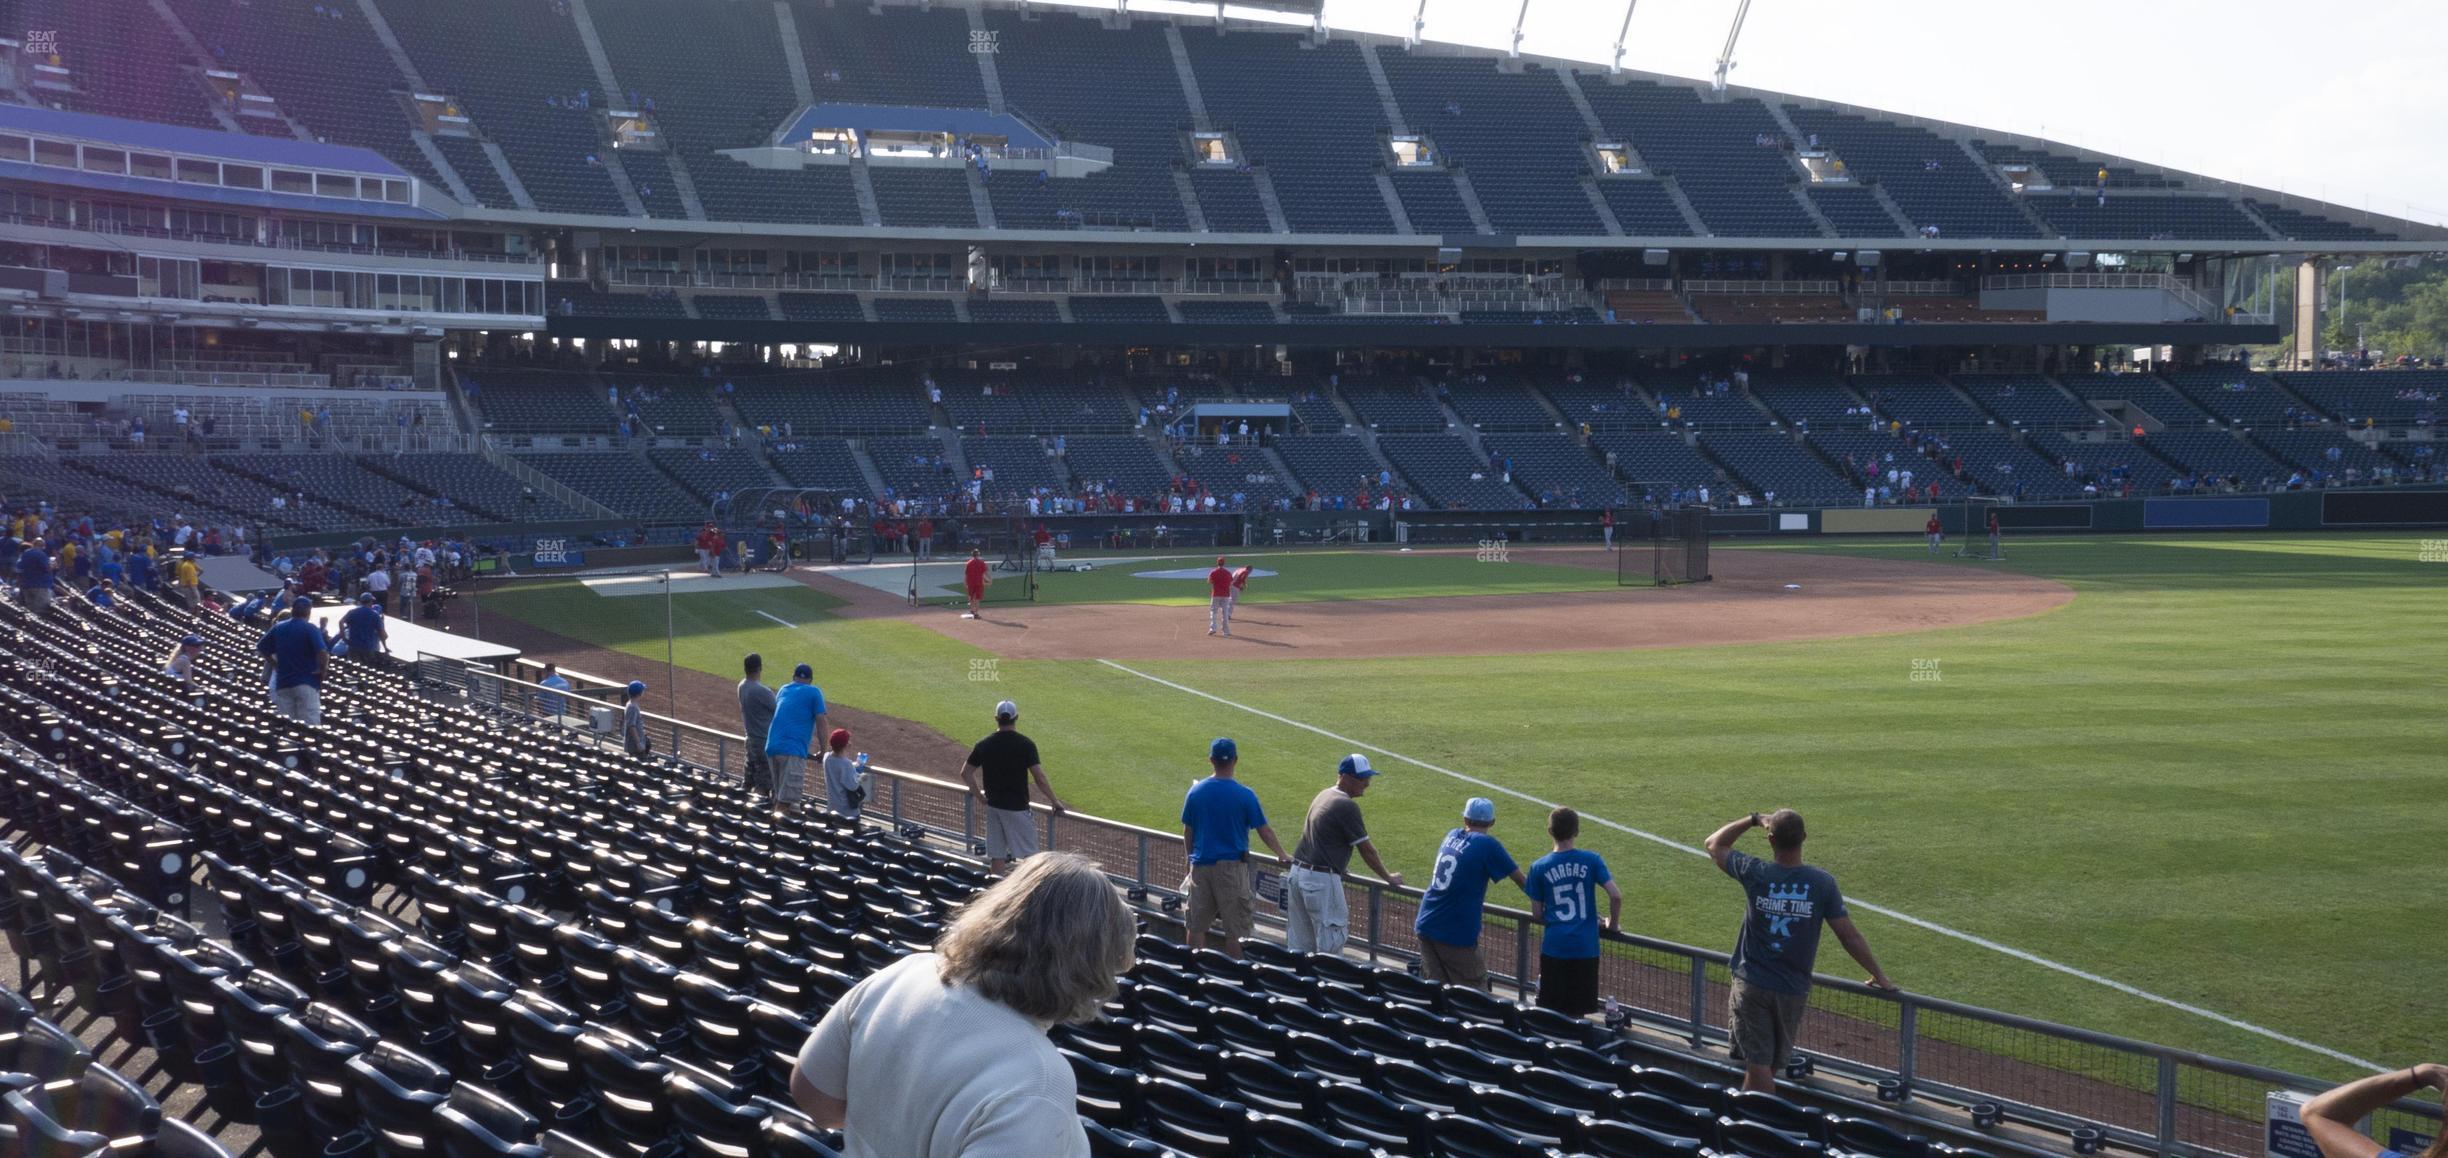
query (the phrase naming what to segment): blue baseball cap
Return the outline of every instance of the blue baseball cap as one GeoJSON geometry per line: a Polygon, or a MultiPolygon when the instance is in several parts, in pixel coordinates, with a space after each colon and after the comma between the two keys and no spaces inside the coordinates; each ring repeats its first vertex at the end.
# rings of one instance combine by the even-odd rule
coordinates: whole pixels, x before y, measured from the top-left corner
{"type": "Polygon", "coordinates": [[[1338,766],[1338,775],[1365,779],[1373,777],[1378,774],[1365,756],[1355,753],[1342,758],[1338,766]]]}
{"type": "Polygon", "coordinates": [[[648,685],[643,681],[637,681],[633,680],[626,685],[626,690],[631,696],[641,695],[647,691],[648,685]]]}
{"type": "Polygon", "coordinates": [[[1217,738],[1210,744],[1209,759],[1217,761],[1237,760],[1237,745],[1231,738],[1217,738]]]}
{"type": "Polygon", "coordinates": [[[301,596],[293,600],[292,611],[301,616],[309,612],[313,606],[310,598],[301,596]]]}
{"type": "Polygon", "coordinates": [[[796,666],[793,673],[795,679],[812,680],[813,670],[811,665],[803,663],[796,666]]]}
{"type": "Polygon", "coordinates": [[[1482,797],[1475,797],[1468,800],[1463,811],[1463,817],[1466,821],[1476,823],[1492,823],[1495,819],[1495,807],[1490,799],[1482,797]]]}

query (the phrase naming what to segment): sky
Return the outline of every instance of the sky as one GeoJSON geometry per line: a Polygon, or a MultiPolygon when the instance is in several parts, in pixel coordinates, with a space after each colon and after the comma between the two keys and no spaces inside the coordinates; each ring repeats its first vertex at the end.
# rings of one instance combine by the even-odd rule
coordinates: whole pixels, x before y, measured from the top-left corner
{"type": "MultiPolygon", "coordinates": [[[[2088,149],[2436,224],[2448,224],[2448,0],[2049,0],[1753,0],[1729,83],[2042,137],[2088,149]]],[[[1638,0],[1624,57],[1625,68],[1702,79],[1712,72],[1738,0],[1638,0]]],[[[1522,52],[1606,63],[1623,19],[1624,0],[1530,0],[1522,52]]],[[[1506,47],[1520,0],[1426,0],[1427,40],[1506,47]]],[[[1400,36],[1407,32],[1420,0],[1326,0],[1328,26],[1400,36]]],[[[1133,8],[1174,7],[1159,0],[1133,0],[1133,8]]]]}

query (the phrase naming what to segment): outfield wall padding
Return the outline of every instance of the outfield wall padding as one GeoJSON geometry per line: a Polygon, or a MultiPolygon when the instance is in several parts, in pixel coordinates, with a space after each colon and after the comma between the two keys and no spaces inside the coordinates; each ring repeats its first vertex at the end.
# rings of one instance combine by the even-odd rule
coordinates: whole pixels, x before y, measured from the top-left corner
{"type": "Polygon", "coordinates": [[[2434,526],[2448,523],[2448,491],[2372,491],[2322,492],[2318,523],[2327,526],[2434,526]]]}
{"type": "Polygon", "coordinates": [[[2144,529],[2266,529],[2271,523],[2271,504],[2267,497],[2246,497],[2153,498],[2144,501],[2144,529]]]}
{"type": "Polygon", "coordinates": [[[1889,507],[1870,509],[1827,508],[1821,514],[1819,530],[1825,534],[1913,533],[1925,533],[1932,507],[1889,507]]]}

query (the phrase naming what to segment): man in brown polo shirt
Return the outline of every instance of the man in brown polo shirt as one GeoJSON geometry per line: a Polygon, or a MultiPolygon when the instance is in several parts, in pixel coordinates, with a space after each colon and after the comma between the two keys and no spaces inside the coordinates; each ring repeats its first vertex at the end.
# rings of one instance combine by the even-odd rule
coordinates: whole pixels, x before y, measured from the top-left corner
{"type": "Polygon", "coordinates": [[[1397,887],[1404,878],[1386,869],[1369,838],[1357,800],[1378,773],[1364,756],[1354,753],[1339,762],[1337,783],[1321,791],[1312,801],[1287,876],[1285,898],[1288,949],[1297,953],[1340,953],[1348,936],[1349,913],[1343,878],[1355,849],[1375,873],[1397,887]]]}

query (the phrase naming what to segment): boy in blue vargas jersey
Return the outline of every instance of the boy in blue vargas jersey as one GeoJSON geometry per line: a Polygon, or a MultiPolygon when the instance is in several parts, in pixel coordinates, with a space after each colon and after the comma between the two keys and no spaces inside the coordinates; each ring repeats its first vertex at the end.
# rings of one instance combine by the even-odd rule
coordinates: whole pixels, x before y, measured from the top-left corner
{"type": "Polygon", "coordinates": [[[1547,825],[1555,850],[1533,862],[1527,873],[1533,916],[1543,926],[1537,1004],[1575,1017],[1586,1016],[1600,1008],[1597,990],[1601,932],[1619,929],[1622,895],[1603,859],[1594,853],[1575,848],[1581,823],[1575,810],[1560,806],[1552,811],[1547,825]],[[1609,912],[1603,920],[1596,914],[1595,895],[1600,888],[1609,896],[1609,912]]]}

